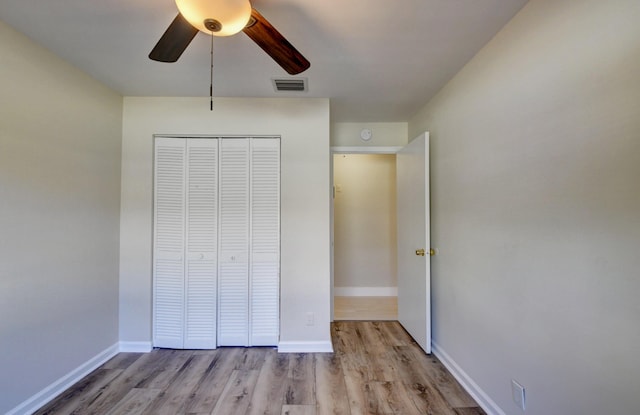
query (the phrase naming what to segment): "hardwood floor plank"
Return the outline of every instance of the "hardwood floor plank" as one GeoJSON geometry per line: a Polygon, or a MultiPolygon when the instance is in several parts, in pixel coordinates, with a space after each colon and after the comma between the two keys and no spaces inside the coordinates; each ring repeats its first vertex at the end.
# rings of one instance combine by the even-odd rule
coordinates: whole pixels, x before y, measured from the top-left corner
{"type": "Polygon", "coordinates": [[[448,406],[446,402],[435,388],[428,384],[416,383],[414,384],[405,384],[406,389],[410,397],[418,409],[420,414],[437,415],[455,415],[454,410],[448,406]]]}
{"type": "Polygon", "coordinates": [[[158,371],[158,367],[165,365],[167,363],[163,355],[159,355],[156,351],[152,351],[136,360],[117,377],[103,388],[98,391],[92,399],[85,401],[74,410],[71,414],[79,415],[104,414],[128,393],[140,383],[151,377],[158,371]]]}
{"type": "Polygon", "coordinates": [[[90,396],[96,394],[99,390],[104,388],[125,370],[121,369],[107,369],[99,368],[75,384],[73,388],[68,389],[51,402],[39,410],[34,413],[34,415],[49,415],[73,412],[77,407],[86,403],[90,396]]]}
{"type": "Polygon", "coordinates": [[[251,348],[241,348],[241,356],[237,360],[235,370],[260,370],[264,364],[267,354],[274,348],[264,347],[255,347],[251,348]]]}
{"type": "Polygon", "coordinates": [[[413,360],[421,369],[431,382],[446,400],[451,407],[455,408],[476,407],[477,403],[474,400],[455,379],[453,376],[434,355],[426,355],[422,349],[413,347],[409,349],[413,360]]]}
{"type": "Polygon", "coordinates": [[[366,352],[364,356],[366,359],[366,365],[369,369],[369,376],[370,380],[379,381],[393,381],[398,378],[397,370],[392,360],[388,356],[391,346],[385,341],[384,336],[381,332],[378,325],[372,322],[365,322],[361,324],[362,330],[362,341],[366,348],[366,352]]]}
{"type": "Polygon", "coordinates": [[[484,411],[479,407],[474,407],[470,408],[454,408],[455,413],[458,415],[487,415],[485,411],[484,411]]]}
{"type": "Polygon", "coordinates": [[[357,376],[352,376],[348,370],[345,370],[345,388],[349,402],[350,412],[352,414],[375,415],[375,412],[370,412],[369,395],[369,386],[368,381],[363,381],[361,377],[357,376]]]}
{"type": "Polygon", "coordinates": [[[211,415],[245,415],[251,400],[253,392],[259,376],[259,370],[234,370],[211,415]]]}
{"type": "Polygon", "coordinates": [[[104,369],[125,369],[132,364],[132,363],[143,355],[143,353],[133,353],[125,352],[123,353],[119,353],[111,359],[105,363],[102,367],[104,369]]]}
{"type": "Polygon", "coordinates": [[[394,326],[397,324],[393,322],[374,321],[363,323],[364,332],[369,342],[373,342],[381,346],[382,349],[385,350],[396,345],[397,340],[390,337],[388,333],[383,329],[386,327],[394,326]]]}
{"type": "Polygon", "coordinates": [[[349,402],[346,390],[345,379],[340,359],[336,354],[327,354],[316,354],[316,377],[317,415],[331,415],[350,414],[349,402]]]}
{"type": "Polygon", "coordinates": [[[375,375],[369,366],[369,359],[367,350],[362,340],[362,334],[359,326],[365,323],[343,322],[336,322],[334,332],[337,341],[334,344],[334,349],[341,359],[343,370],[347,376],[356,376],[363,382],[375,379],[375,375]]]}
{"type": "Polygon", "coordinates": [[[388,402],[387,397],[383,396],[385,394],[380,392],[380,382],[369,382],[364,385],[364,399],[366,403],[368,413],[377,414],[393,414],[394,412],[388,402]]]}
{"type": "Polygon", "coordinates": [[[393,296],[377,297],[363,297],[341,296],[334,296],[334,317],[336,321],[342,321],[346,320],[351,321],[368,321],[397,320],[397,297],[393,296]]]}
{"type": "Polygon", "coordinates": [[[414,354],[411,349],[418,347],[416,344],[411,346],[399,346],[391,348],[394,353],[390,355],[395,362],[400,379],[405,386],[410,397],[421,414],[446,415],[456,415],[435,386],[431,383],[430,379],[426,374],[414,360],[414,354]]]}
{"type": "MultiPolygon", "coordinates": [[[[406,389],[405,385],[400,382],[371,382],[369,391],[375,398],[378,413],[387,413],[409,415],[421,415],[406,389]]],[[[374,398],[372,397],[368,402],[372,402],[374,398]]]]}
{"type": "Polygon", "coordinates": [[[261,369],[247,413],[247,415],[280,415],[282,411],[283,402],[286,392],[289,369],[289,354],[278,354],[276,350],[271,350],[267,355],[264,365],[261,369]]]}
{"type": "Polygon", "coordinates": [[[289,370],[287,380],[287,384],[284,403],[288,405],[316,405],[315,392],[315,356],[311,353],[294,353],[290,355],[289,364],[289,370]]]}
{"type": "Polygon", "coordinates": [[[136,385],[137,388],[158,389],[162,389],[163,390],[170,386],[171,383],[177,375],[179,371],[193,355],[193,351],[165,349],[159,349],[155,351],[156,353],[156,357],[164,362],[163,364],[155,366],[155,371],[136,385]]]}
{"type": "Polygon", "coordinates": [[[380,323],[379,326],[386,339],[387,343],[391,346],[406,346],[413,343],[413,339],[409,335],[402,326],[401,324],[397,322],[392,322],[380,323]]]}
{"type": "Polygon", "coordinates": [[[174,379],[169,386],[159,394],[158,398],[151,403],[142,414],[147,415],[174,415],[180,413],[184,413],[188,404],[188,400],[202,379],[214,357],[212,353],[208,355],[191,355],[190,357],[178,371],[174,379]]]}
{"type": "Polygon", "coordinates": [[[280,415],[316,415],[316,407],[313,405],[283,405],[280,415]]]}
{"type": "Polygon", "coordinates": [[[131,415],[141,415],[143,412],[162,391],[158,389],[138,389],[134,388],[105,415],[120,415],[124,414],[131,415]]]}
{"type": "Polygon", "coordinates": [[[237,348],[219,348],[216,352],[201,382],[193,393],[186,408],[187,413],[192,413],[196,414],[203,413],[210,414],[213,410],[218,400],[225,388],[233,371],[240,360],[243,360],[244,356],[241,349],[237,348]]]}

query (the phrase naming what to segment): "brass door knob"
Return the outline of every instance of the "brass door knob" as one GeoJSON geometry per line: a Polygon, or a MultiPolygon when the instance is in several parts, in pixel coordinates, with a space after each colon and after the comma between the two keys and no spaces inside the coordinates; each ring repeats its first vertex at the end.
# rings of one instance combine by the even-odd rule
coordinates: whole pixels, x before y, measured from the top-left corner
{"type": "MultiPolygon", "coordinates": [[[[426,254],[426,253],[425,249],[418,249],[414,252],[418,256],[425,256],[426,254]]],[[[434,256],[436,253],[434,249],[432,247],[428,252],[430,256],[434,256]]]]}

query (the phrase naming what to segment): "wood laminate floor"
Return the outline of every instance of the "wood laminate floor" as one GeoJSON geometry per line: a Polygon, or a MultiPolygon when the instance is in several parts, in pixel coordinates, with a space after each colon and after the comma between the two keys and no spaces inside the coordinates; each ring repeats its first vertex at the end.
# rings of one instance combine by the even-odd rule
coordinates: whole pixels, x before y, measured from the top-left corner
{"type": "Polygon", "coordinates": [[[335,320],[373,320],[377,321],[398,320],[397,296],[372,297],[336,296],[334,298],[334,316],[335,320]]]}
{"type": "Polygon", "coordinates": [[[337,322],[331,325],[335,353],[307,353],[279,354],[273,348],[222,348],[206,351],[156,349],[147,354],[121,353],[83,379],[35,414],[103,414],[202,415],[207,414],[232,415],[250,414],[272,415],[379,414],[479,415],[484,413],[434,356],[426,356],[397,322],[337,322]]]}

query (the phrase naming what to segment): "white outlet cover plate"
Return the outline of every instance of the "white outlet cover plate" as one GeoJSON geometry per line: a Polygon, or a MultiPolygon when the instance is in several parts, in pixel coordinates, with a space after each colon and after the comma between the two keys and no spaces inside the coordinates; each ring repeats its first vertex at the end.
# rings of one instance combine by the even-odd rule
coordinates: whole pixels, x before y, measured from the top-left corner
{"type": "Polygon", "coordinates": [[[525,388],[521,384],[516,381],[512,379],[511,384],[512,382],[512,396],[513,400],[520,409],[525,410],[525,388]]]}

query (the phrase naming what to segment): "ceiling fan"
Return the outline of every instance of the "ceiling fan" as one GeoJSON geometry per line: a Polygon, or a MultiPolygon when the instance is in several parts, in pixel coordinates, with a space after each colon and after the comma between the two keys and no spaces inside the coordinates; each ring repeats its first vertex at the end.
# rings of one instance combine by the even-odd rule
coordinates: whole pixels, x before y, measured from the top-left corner
{"type": "Polygon", "coordinates": [[[162,62],[176,62],[181,55],[199,31],[216,36],[229,36],[242,31],[246,34],[284,69],[290,74],[294,75],[302,72],[310,67],[309,61],[246,0],[175,0],[179,12],[162,36],[149,55],[150,59],[162,62]]]}

